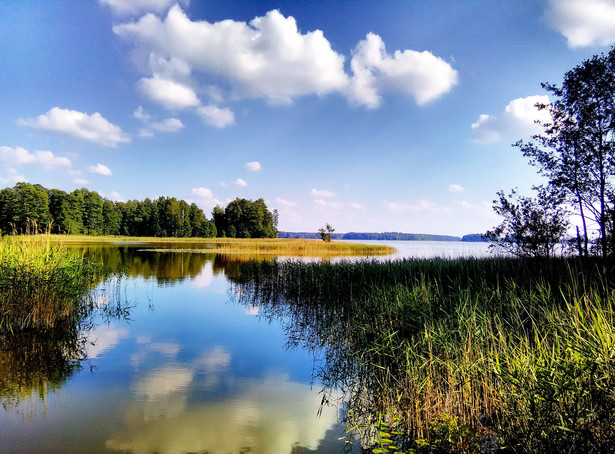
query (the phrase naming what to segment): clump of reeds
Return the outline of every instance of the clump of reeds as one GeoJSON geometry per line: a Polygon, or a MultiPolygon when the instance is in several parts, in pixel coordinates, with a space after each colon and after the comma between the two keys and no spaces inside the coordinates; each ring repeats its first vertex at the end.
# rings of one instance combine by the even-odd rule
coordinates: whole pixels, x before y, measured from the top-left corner
{"type": "Polygon", "coordinates": [[[316,350],[324,364],[318,375],[327,386],[345,388],[350,394],[347,413],[348,425],[364,433],[365,444],[387,452],[377,435],[380,421],[394,421],[398,447],[426,452],[486,452],[497,449],[512,452],[611,452],[615,443],[615,296],[610,265],[598,261],[567,259],[537,260],[495,259],[411,260],[383,263],[268,263],[247,265],[236,277],[244,292],[237,293],[251,305],[258,305],[260,315],[284,319],[290,345],[300,344],[316,350]]]}
{"type": "Polygon", "coordinates": [[[68,244],[73,243],[113,243],[119,241],[129,243],[147,243],[164,245],[164,248],[148,248],[148,250],[159,252],[178,252],[239,254],[277,256],[339,257],[352,255],[357,256],[364,256],[387,255],[395,253],[395,248],[383,245],[370,245],[346,242],[325,242],[318,240],[266,238],[256,239],[220,238],[169,238],[147,237],[124,237],[73,235],[50,235],[51,240],[68,244]],[[179,247],[171,249],[167,245],[174,245],[179,247]],[[203,248],[194,248],[195,244],[203,248]]]}
{"type": "Polygon", "coordinates": [[[51,242],[47,235],[26,238],[4,237],[0,239],[0,332],[13,332],[30,328],[49,328],[54,326],[57,321],[72,316],[79,310],[83,297],[95,282],[98,267],[82,257],[68,251],[63,245],[51,242]]]}

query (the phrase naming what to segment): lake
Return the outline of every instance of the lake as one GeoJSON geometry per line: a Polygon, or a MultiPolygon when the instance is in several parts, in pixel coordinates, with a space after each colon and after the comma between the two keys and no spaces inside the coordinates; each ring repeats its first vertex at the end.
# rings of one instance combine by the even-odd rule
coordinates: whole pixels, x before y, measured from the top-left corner
{"type": "MultiPolygon", "coordinates": [[[[335,453],[344,451],[344,429],[338,422],[342,409],[335,405],[322,405],[321,384],[313,378],[319,352],[290,346],[284,319],[263,317],[258,308],[240,304],[230,281],[241,262],[235,257],[206,254],[149,252],[140,250],[151,245],[137,244],[83,245],[83,253],[123,269],[126,277],[103,284],[93,293],[92,305],[97,309],[78,326],[66,327],[40,338],[16,338],[13,345],[3,345],[0,354],[0,396],[3,406],[0,428],[0,451],[10,453],[54,452],[207,453],[335,453]]],[[[436,242],[397,242],[379,242],[399,249],[392,258],[485,256],[486,243],[436,242]]],[[[353,452],[361,452],[356,444],[353,452]]]]}

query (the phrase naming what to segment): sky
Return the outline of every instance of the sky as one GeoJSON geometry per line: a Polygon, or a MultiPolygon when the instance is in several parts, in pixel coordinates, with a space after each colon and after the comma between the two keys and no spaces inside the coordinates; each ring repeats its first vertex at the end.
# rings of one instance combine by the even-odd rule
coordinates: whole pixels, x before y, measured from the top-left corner
{"type": "Polygon", "coordinates": [[[483,232],[500,222],[491,207],[497,191],[517,188],[526,195],[540,179],[518,149],[510,145],[540,131],[535,121],[545,117],[533,105],[550,101],[540,83],[560,83],[566,71],[615,44],[615,0],[520,0],[344,1],[138,0],[38,1],[0,1],[0,187],[11,187],[19,180],[68,191],[83,187],[116,201],[169,196],[198,204],[209,218],[212,208],[237,198],[264,199],[270,209],[278,209],[280,231],[315,231],[328,222],[339,232],[397,232],[460,235],[483,232]]]}

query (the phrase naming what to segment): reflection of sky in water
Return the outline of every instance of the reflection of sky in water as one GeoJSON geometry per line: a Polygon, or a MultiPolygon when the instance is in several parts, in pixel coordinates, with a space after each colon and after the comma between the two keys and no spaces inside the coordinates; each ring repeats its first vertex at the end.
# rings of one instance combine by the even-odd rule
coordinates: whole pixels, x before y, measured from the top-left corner
{"type": "Polygon", "coordinates": [[[280,326],[260,321],[256,310],[228,303],[228,283],[224,277],[213,272],[211,263],[207,263],[198,275],[171,286],[160,286],[149,278],[130,278],[122,290],[123,298],[138,303],[131,313],[129,322],[117,321],[100,325],[88,335],[87,358],[80,372],[73,375],[61,389],[48,395],[44,402],[27,402],[36,409],[29,420],[15,413],[5,412],[0,429],[1,452],[112,452],[116,450],[138,453],[174,453],[208,451],[212,453],[239,453],[243,447],[252,447],[255,453],[289,453],[297,445],[319,452],[330,452],[331,443],[336,446],[333,452],[341,452],[343,442],[334,441],[344,433],[335,425],[338,414],[336,408],[327,408],[317,417],[321,397],[318,386],[311,387],[312,358],[310,353],[299,350],[289,351],[284,348],[286,339],[280,326]],[[329,447],[318,449],[325,436],[329,447]]]}

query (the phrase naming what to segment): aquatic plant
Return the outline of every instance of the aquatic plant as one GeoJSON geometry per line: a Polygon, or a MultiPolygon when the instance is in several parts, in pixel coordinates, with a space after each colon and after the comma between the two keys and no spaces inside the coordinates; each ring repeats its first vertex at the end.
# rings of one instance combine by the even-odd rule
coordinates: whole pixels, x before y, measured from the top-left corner
{"type": "Polygon", "coordinates": [[[73,316],[80,308],[82,300],[96,280],[98,274],[101,270],[97,265],[67,250],[63,245],[51,242],[48,235],[19,238],[5,236],[0,239],[0,333],[18,331],[30,328],[52,328],[58,320],[73,316]]]}
{"type": "Polygon", "coordinates": [[[289,346],[302,345],[317,353],[318,377],[328,388],[342,387],[347,393],[347,426],[360,434],[364,447],[387,451],[378,435],[383,421],[401,434],[393,445],[410,452],[490,452],[498,449],[510,452],[612,452],[615,442],[615,300],[612,265],[598,260],[565,259],[533,260],[494,258],[490,259],[428,260],[407,260],[391,262],[325,263],[275,262],[245,265],[235,278],[240,291],[234,292],[243,303],[258,306],[261,316],[280,319],[285,323],[289,346]]]}

